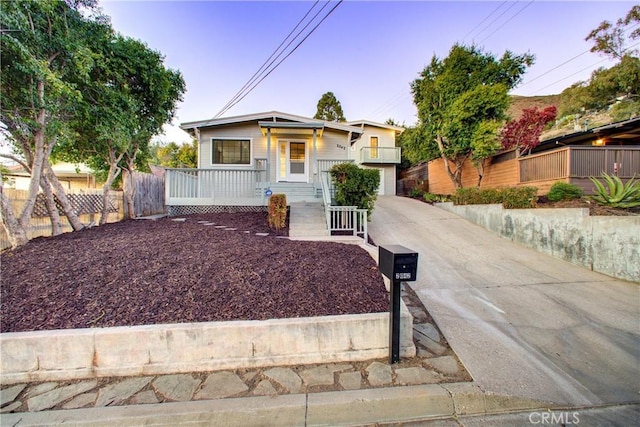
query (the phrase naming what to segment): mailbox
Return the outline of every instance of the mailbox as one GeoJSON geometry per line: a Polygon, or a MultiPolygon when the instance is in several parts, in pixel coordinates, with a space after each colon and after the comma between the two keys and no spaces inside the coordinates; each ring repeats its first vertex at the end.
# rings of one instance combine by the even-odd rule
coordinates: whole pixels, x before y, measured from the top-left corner
{"type": "Polygon", "coordinates": [[[392,281],[416,281],[417,269],[418,253],[400,245],[388,245],[379,247],[379,266],[380,272],[392,281]]]}
{"type": "Polygon", "coordinates": [[[379,253],[378,262],[380,272],[390,280],[390,306],[389,339],[390,343],[389,348],[389,360],[391,364],[399,362],[400,358],[400,315],[401,281],[416,281],[418,254],[403,246],[399,245],[387,245],[385,246],[379,246],[379,253]]]}

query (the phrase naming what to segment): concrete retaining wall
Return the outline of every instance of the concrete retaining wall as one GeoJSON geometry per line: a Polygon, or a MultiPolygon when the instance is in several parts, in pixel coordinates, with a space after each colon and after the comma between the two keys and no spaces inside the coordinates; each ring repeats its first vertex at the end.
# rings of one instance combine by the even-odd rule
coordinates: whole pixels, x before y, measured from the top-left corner
{"type": "Polygon", "coordinates": [[[539,251],[610,276],[631,281],[640,282],[640,216],[589,216],[588,209],[574,208],[548,209],[505,209],[500,205],[469,205],[455,206],[451,203],[438,203],[437,206],[462,217],[501,236],[539,251]]]}
{"type": "MultiPolygon", "coordinates": [[[[84,329],[7,333],[0,334],[0,383],[5,384],[24,382],[76,379],[109,376],[146,375],[226,369],[362,360],[388,356],[389,335],[389,313],[374,313],[369,314],[269,320],[263,321],[238,321],[84,329]]],[[[412,357],[416,352],[412,336],[412,318],[403,303],[401,327],[401,356],[412,357]]]]}

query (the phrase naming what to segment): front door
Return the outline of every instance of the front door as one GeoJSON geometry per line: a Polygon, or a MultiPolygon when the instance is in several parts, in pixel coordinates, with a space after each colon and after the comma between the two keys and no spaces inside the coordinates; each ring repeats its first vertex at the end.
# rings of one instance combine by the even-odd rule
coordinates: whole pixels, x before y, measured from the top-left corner
{"type": "Polygon", "coordinates": [[[307,182],[307,168],[306,141],[279,141],[278,153],[278,181],[293,182],[307,182]]]}

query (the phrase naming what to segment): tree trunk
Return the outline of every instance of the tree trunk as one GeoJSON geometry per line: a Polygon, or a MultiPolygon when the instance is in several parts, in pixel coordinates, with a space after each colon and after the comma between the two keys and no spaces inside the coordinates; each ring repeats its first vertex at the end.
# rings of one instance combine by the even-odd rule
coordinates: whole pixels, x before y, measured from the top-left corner
{"type": "Polygon", "coordinates": [[[56,195],[65,215],[74,231],[78,231],[84,229],[85,227],[80,220],[78,214],[73,209],[73,207],[68,197],[64,188],[53,171],[48,160],[45,160],[45,174],[51,185],[55,190],[56,195]]]}
{"type": "Polygon", "coordinates": [[[476,163],[476,170],[478,171],[478,175],[477,188],[480,188],[482,179],[483,179],[486,159],[481,159],[480,161],[476,163]]]}
{"type": "Polygon", "coordinates": [[[109,192],[113,183],[119,174],[120,174],[121,170],[118,166],[118,164],[123,157],[124,153],[120,154],[116,159],[114,148],[110,148],[109,153],[110,160],[109,163],[110,165],[108,174],[107,179],[103,187],[103,203],[101,215],[100,219],[99,224],[102,225],[106,224],[108,218],[109,210],[109,192]]]}
{"type": "Polygon", "coordinates": [[[52,236],[56,236],[62,234],[62,227],[61,220],[58,209],[56,205],[54,195],[50,184],[45,174],[41,174],[41,186],[43,193],[45,197],[45,203],[49,216],[51,223],[52,236]]]}
{"type": "Polygon", "coordinates": [[[26,230],[15,216],[9,200],[4,191],[2,181],[0,178],[0,211],[2,215],[2,222],[8,237],[10,243],[13,248],[20,246],[28,242],[28,238],[26,230]]]}
{"type": "MultiPolygon", "coordinates": [[[[45,136],[46,120],[45,109],[41,108],[38,112],[36,119],[39,127],[34,136],[34,151],[32,156],[31,173],[31,179],[28,192],[27,200],[20,215],[17,219],[21,227],[26,231],[29,226],[30,219],[35,205],[38,192],[40,185],[40,180],[42,168],[45,156],[45,136]]],[[[44,81],[37,82],[37,92],[40,103],[44,105],[44,81]]]]}
{"type": "Polygon", "coordinates": [[[439,148],[441,158],[443,159],[445,170],[447,173],[453,184],[455,189],[462,188],[462,167],[463,162],[459,162],[459,155],[454,161],[456,165],[456,170],[452,172],[450,165],[450,160],[445,154],[444,149],[444,145],[443,140],[441,136],[437,136],[436,141],[439,148]]]}

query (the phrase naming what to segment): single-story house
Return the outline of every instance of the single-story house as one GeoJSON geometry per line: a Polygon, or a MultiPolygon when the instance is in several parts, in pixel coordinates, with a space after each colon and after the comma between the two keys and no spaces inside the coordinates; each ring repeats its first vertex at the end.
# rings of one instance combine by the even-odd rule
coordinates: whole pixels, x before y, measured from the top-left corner
{"type": "MultiPolygon", "coordinates": [[[[502,151],[488,160],[480,188],[491,188],[524,185],[538,187],[538,195],[545,195],[556,181],[568,182],[582,187],[586,194],[592,194],[594,185],[588,177],[598,177],[604,172],[617,175],[624,181],[640,175],[640,118],[631,119],[544,140],[530,153],[518,154],[516,150],[502,151]]],[[[452,194],[455,190],[450,178],[447,174],[441,158],[428,162],[429,192],[436,194],[452,194]]],[[[463,187],[477,186],[478,173],[470,160],[463,165],[463,187]]]]}
{"type": "Polygon", "coordinates": [[[382,195],[395,195],[396,165],[400,163],[400,148],[396,146],[396,137],[404,128],[363,120],[337,123],[274,111],[184,123],[179,126],[198,140],[198,169],[168,169],[166,176],[166,202],[168,206],[212,206],[216,205],[257,206],[266,204],[265,194],[286,193],[288,201],[322,201],[320,188],[322,176],[336,163],[353,162],[366,168],[374,168],[380,171],[381,183],[378,192],[382,195]]]}
{"type": "MultiPolygon", "coordinates": [[[[51,165],[53,171],[66,190],[79,190],[96,189],[98,184],[95,177],[94,171],[84,164],[77,164],[66,162],[56,162],[51,165]]],[[[9,183],[8,187],[18,190],[28,190],[32,176],[21,165],[16,165],[8,167],[9,172],[5,174],[9,179],[9,183]]]]}

